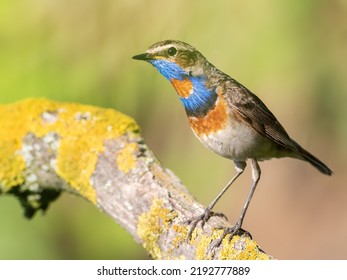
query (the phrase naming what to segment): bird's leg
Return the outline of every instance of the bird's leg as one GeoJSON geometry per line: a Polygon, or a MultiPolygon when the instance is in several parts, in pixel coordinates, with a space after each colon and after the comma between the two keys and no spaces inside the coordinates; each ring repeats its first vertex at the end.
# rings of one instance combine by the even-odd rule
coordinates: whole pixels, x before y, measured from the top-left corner
{"type": "Polygon", "coordinates": [[[222,190],[217,196],[207,207],[202,214],[187,221],[187,223],[191,226],[189,231],[188,234],[188,239],[191,239],[192,234],[198,223],[201,222],[201,227],[203,228],[206,222],[213,216],[220,216],[225,217],[225,215],[220,213],[215,213],[211,210],[214,206],[222,196],[233,183],[243,172],[246,166],[246,162],[237,161],[236,163],[235,161],[235,168],[237,173],[234,176],[222,190]]]}
{"type": "Polygon", "coordinates": [[[249,193],[242,211],[238,220],[234,226],[232,227],[226,228],[225,227],[222,235],[218,240],[214,246],[214,247],[218,247],[221,243],[224,238],[229,234],[230,234],[229,239],[228,237],[229,241],[230,242],[234,235],[241,235],[246,233],[247,234],[251,237],[251,235],[246,231],[241,228],[243,223],[244,218],[255,190],[259,181],[261,173],[261,170],[258,163],[255,159],[251,159],[252,175],[252,184],[249,193]]]}

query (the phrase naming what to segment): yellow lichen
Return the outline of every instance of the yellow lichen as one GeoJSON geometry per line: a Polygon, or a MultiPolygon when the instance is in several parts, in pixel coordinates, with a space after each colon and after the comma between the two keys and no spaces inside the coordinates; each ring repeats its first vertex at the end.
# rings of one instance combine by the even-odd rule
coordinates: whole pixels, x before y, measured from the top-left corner
{"type": "Polygon", "coordinates": [[[127,173],[136,166],[136,158],[135,153],[137,149],[137,144],[135,143],[131,143],[129,144],[128,144],[119,152],[117,156],[117,161],[116,159],[118,169],[126,173],[127,173]]]}
{"type": "Polygon", "coordinates": [[[25,168],[25,163],[19,152],[22,146],[22,138],[30,132],[39,138],[51,132],[57,133],[60,137],[57,155],[56,172],[83,196],[92,202],[96,204],[96,192],[90,184],[90,178],[95,168],[98,154],[104,150],[104,140],[115,138],[129,131],[137,131],[138,127],[134,120],[114,110],[72,103],[62,103],[41,99],[29,99],[12,104],[0,106],[0,181],[3,188],[10,188],[24,182],[23,172],[25,168]]]}
{"type": "MultiPolygon", "coordinates": [[[[21,185],[24,181],[23,172],[25,168],[25,163],[22,157],[16,154],[20,145],[17,141],[6,140],[0,144],[0,181],[4,191],[8,191],[12,187],[17,185],[21,185]]],[[[2,128],[0,128],[0,137],[3,136],[1,132],[2,128]]]]}
{"type": "Polygon", "coordinates": [[[173,225],[172,226],[172,230],[173,230],[177,233],[175,237],[173,238],[172,243],[173,247],[178,247],[182,242],[186,242],[187,239],[188,229],[187,225],[175,224],[173,225]]]}
{"type": "Polygon", "coordinates": [[[211,236],[208,236],[202,233],[200,229],[199,232],[200,230],[199,236],[200,234],[200,239],[198,243],[197,241],[196,248],[196,259],[199,260],[208,260],[212,258],[212,257],[209,253],[208,255],[209,250],[208,248],[210,244],[212,239],[211,236]],[[206,254],[207,252],[207,256],[206,254]]]}
{"type": "MultiPolygon", "coordinates": [[[[151,254],[154,259],[174,259],[170,255],[170,249],[164,252],[160,246],[160,237],[170,230],[174,230],[177,234],[171,243],[174,249],[182,243],[187,241],[187,226],[183,225],[172,224],[173,220],[177,217],[177,213],[166,208],[162,200],[155,198],[149,211],[144,213],[139,217],[137,227],[137,233],[139,237],[143,242],[143,245],[147,251],[151,254]]],[[[227,237],[223,240],[218,259],[223,260],[268,260],[269,256],[261,251],[260,250],[256,242],[246,237],[234,236],[230,243],[227,237]]],[[[213,230],[213,235],[207,235],[200,229],[196,229],[193,234],[190,244],[196,247],[195,259],[200,260],[208,260],[214,258],[214,252],[211,247],[212,242],[220,237],[223,231],[221,230],[213,230]]],[[[184,256],[175,256],[176,259],[184,259],[184,256]]]]}
{"type": "Polygon", "coordinates": [[[224,260],[228,259],[239,260],[269,260],[269,256],[260,251],[258,246],[256,242],[246,237],[234,236],[228,245],[227,241],[229,242],[227,238],[223,240],[223,246],[219,254],[219,259],[224,260]],[[242,243],[242,249],[237,247],[242,243]]]}
{"type": "MultiPolygon", "coordinates": [[[[259,250],[259,248],[256,242],[246,237],[234,236],[230,242],[227,237],[222,241],[221,248],[218,259],[221,260],[268,260],[269,256],[259,250]]],[[[221,230],[213,230],[213,234],[209,236],[203,233],[200,229],[196,229],[197,231],[197,235],[200,238],[197,240],[196,236],[193,236],[191,243],[196,245],[196,253],[195,258],[198,260],[207,260],[212,258],[211,244],[216,240],[220,238],[223,231],[221,230]]]]}
{"type": "Polygon", "coordinates": [[[147,251],[151,254],[154,259],[163,259],[163,252],[162,252],[158,242],[160,237],[164,232],[169,230],[171,224],[173,219],[177,217],[177,213],[172,211],[164,206],[164,204],[162,200],[155,198],[152,203],[151,209],[147,212],[139,216],[138,220],[137,229],[137,233],[139,237],[143,242],[143,245],[147,251]]]}

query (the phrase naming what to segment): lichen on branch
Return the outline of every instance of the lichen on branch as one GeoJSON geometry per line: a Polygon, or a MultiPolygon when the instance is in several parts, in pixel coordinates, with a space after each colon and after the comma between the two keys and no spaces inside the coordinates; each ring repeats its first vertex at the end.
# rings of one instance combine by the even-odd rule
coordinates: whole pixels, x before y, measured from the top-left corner
{"type": "Polygon", "coordinates": [[[114,110],[73,103],[63,103],[51,101],[44,99],[29,99],[12,104],[0,106],[0,186],[3,191],[7,191],[16,186],[32,181],[31,188],[34,184],[37,176],[31,167],[34,153],[39,153],[44,143],[49,146],[47,150],[55,150],[53,157],[40,167],[44,169],[51,169],[64,181],[71,186],[74,191],[95,204],[96,200],[96,194],[94,189],[90,184],[90,178],[95,168],[99,153],[103,151],[105,140],[118,137],[129,131],[136,133],[138,129],[137,125],[133,119],[114,110]],[[38,143],[38,139],[42,139],[42,144],[38,143]],[[36,141],[29,141],[37,137],[36,141]]]}
{"type": "Polygon", "coordinates": [[[191,241],[186,238],[190,227],[185,221],[203,212],[204,207],[197,202],[173,172],[163,167],[145,143],[134,120],[127,116],[114,110],[73,103],[64,103],[40,99],[29,99],[12,104],[0,105],[0,194],[12,194],[18,198],[24,209],[26,217],[33,217],[38,210],[46,211],[51,202],[58,198],[60,193],[64,191],[75,194],[89,201],[122,226],[156,259],[267,259],[271,257],[263,252],[256,243],[247,236],[237,236],[227,243],[228,235],[219,248],[211,246],[220,236],[222,231],[217,228],[231,226],[228,222],[220,217],[212,217],[203,228],[197,227],[193,233],[191,241]]]}

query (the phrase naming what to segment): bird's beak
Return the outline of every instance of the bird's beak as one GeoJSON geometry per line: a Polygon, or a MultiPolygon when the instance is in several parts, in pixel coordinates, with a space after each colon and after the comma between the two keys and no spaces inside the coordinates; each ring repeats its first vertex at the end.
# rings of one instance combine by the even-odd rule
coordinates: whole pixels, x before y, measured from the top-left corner
{"type": "Polygon", "coordinates": [[[145,53],[137,55],[136,55],[132,57],[133,59],[137,60],[141,60],[146,61],[154,59],[154,58],[151,54],[145,53]]]}

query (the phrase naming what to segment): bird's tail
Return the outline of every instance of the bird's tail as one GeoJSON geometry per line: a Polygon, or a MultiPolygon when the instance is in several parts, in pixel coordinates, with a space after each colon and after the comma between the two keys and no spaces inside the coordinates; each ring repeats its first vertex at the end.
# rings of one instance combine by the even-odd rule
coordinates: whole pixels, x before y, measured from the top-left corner
{"type": "Polygon", "coordinates": [[[332,170],[328,167],[322,162],[317,158],[307,151],[298,145],[297,149],[298,149],[299,154],[301,155],[303,159],[307,161],[324,174],[328,175],[332,175],[333,174],[332,170]]]}

